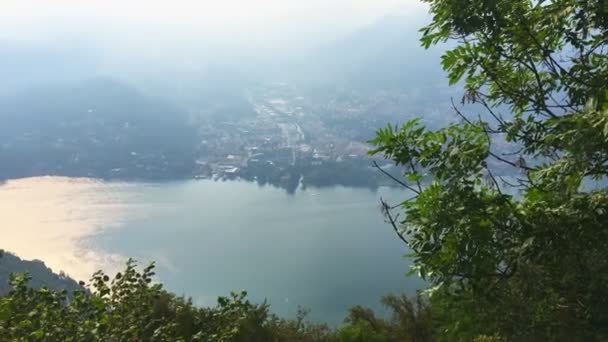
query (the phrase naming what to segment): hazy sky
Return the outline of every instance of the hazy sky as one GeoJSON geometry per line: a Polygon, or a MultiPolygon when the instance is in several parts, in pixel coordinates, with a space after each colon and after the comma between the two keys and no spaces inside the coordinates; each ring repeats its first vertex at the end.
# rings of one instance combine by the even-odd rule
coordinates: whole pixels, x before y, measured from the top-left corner
{"type": "Polygon", "coordinates": [[[0,5],[0,36],[34,39],[56,34],[111,30],[117,27],[128,27],[134,30],[161,30],[165,32],[196,32],[204,36],[217,37],[237,37],[246,35],[253,39],[271,39],[295,33],[315,35],[336,33],[355,29],[387,14],[398,14],[418,18],[422,17],[426,7],[418,0],[51,0],[1,0],[0,5]]]}
{"type": "MultiPolygon", "coordinates": [[[[0,43],[9,46],[42,47],[41,51],[56,50],[58,58],[63,58],[68,71],[75,69],[70,65],[88,63],[88,72],[119,77],[147,77],[154,73],[200,70],[222,64],[247,70],[254,68],[268,73],[270,68],[287,61],[304,60],[352,33],[370,26],[375,21],[385,16],[402,16],[404,25],[412,28],[403,34],[403,39],[418,42],[418,30],[428,19],[426,5],[419,0],[0,0],[0,43]]],[[[47,52],[35,53],[41,64],[45,62],[47,52]]],[[[21,55],[14,55],[13,59],[19,60],[21,55]]]]}

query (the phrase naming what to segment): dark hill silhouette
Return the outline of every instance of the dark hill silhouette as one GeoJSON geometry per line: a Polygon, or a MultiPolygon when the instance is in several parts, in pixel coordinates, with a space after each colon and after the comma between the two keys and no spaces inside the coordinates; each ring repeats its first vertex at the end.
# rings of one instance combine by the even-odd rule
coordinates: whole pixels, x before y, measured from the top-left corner
{"type": "Polygon", "coordinates": [[[9,252],[0,250],[0,295],[6,295],[11,289],[9,283],[10,273],[28,273],[32,278],[28,285],[36,289],[44,286],[54,290],[66,290],[70,293],[77,289],[81,288],[79,284],[73,279],[61,272],[55,273],[40,260],[24,260],[9,252]]]}

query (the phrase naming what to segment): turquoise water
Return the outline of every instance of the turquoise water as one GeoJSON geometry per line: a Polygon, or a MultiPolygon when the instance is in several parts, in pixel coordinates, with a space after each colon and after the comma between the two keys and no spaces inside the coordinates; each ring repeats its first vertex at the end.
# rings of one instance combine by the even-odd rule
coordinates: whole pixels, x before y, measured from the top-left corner
{"type": "MultiPolygon", "coordinates": [[[[87,271],[100,267],[113,270],[129,256],[145,263],[155,259],[158,267],[157,274],[166,287],[179,294],[186,294],[200,305],[213,305],[216,297],[232,290],[246,290],[255,301],[268,300],[273,311],[288,316],[295,314],[298,304],[311,309],[311,319],[339,323],[349,306],[361,304],[380,309],[378,301],[382,295],[392,292],[413,292],[422,285],[419,280],[405,277],[409,262],[403,256],[408,252],[382,218],[379,207],[380,195],[395,201],[407,195],[397,189],[381,189],[378,193],[365,189],[342,188],[310,189],[290,195],[279,189],[241,182],[188,181],[155,184],[139,183],[109,183],[86,179],[71,179],[48,177],[11,181],[0,187],[0,210],[9,208],[22,214],[32,211],[24,226],[33,233],[16,239],[6,248],[19,254],[21,248],[25,256],[51,260],[50,265],[81,277],[87,271]],[[63,240],[72,241],[55,247],[47,247],[63,240]],[[40,236],[41,231],[57,232],[44,237],[40,236]],[[34,242],[40,246],[31,250],[26,249],[34,242]],[[52,252],[60,249],[63,254],[60,258],[52,252]],[[37,250],[45,250],[45,255],[37,255],[37,250]]],[[[19,225],[19,215],[13,215],[13,224],[19,225]]]]}

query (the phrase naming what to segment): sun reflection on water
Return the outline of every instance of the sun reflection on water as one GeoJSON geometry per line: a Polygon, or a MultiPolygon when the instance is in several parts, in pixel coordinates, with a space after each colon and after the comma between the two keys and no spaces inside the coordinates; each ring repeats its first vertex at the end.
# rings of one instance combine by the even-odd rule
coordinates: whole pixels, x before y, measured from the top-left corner
{"type": "Polygon", "coordinates": [[[87,178],[35,177],[8,181],[0,185],[0,231],[2,238],[0,248],[10,251],[25,259],[40,259],[56,272],[62,271],[79,280],[88,280],[93,272],[101,268],[113,272],[124,262],[125,257],[115,254],[106,253],[96,248],[91,238],[104,231],[119,228],[128,217],[132,217],[137,211],[131,202],[137,195],[135,187],[127,183],[107,182],[87,178]]]}

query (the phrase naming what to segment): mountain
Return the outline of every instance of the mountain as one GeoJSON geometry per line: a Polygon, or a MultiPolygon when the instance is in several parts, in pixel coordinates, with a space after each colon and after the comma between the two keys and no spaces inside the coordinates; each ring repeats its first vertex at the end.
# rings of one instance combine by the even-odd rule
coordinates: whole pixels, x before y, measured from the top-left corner
{"type": "Polygon", "coordinates": [[[344,86],[362,90],[379,89],[412,89],[422,87],[448,85],[440,64],[441,49],[434,49],[426,50],[420,46],[419,40],[420,34],[417,29],[413,28],[406,17],[396,16],[387,16],[377,21],[371,25],[324,46],[313,55],[309,57],[304,67],[306,76],[302,75],[303,79],[316,85],[344,86]]]}
{"type": "Polygon", "coordinates": [[[46,175],[85,176],[121,178],[173,178],[189,175],[197,131],[189,124],[187,115],[173,106],[163,101],[143,95],[129,85],[110,79],[94,79],[86,81],[58,83],[30,88],[15,95],[0,97],[0,163],[4,166],[0,172],[0,178],[46,175]]]}
{"type": "Polygon", "coordinates": [[[32,278],[28,285],[34,288],[40,288],[44,286],[54,290],[68,290],[69,293],[81,288],[79,284],[74,280],[61,272],[57,275],[40,260],[23,260],[14,254],[0,250],[0,295],[6,295],[11,289],[9,282],[11,273],[23,273],[27,272],[32,278]]]}
{"type": "Polygon", "coordinates": [[[93,49],[85,48],[86,44],[70,40],[50,43],[34,43],[7,41],[0,41],[0,86],[0,94],[12,94],[33,86],[58,82],[73,81],[95,75],[98,67],[98,60],[93,49]]]}
{"type": "Polygon", "coordinates": [[[233,65],[217,63],[209,65],[201,66],[195,65],[186,67],[181,65],[177,66],[170,70],[156,71],[153,77],[146,79],[136,78],[134,82],[138,88],[152,96],[166,99],[177,105],[182,111],[194,113],[199,117],[222,121],[246,117],[254,115],[253,110],[245,95],[248,89],[257,83],[254,75],[246,71],[242,71],[233,65]]]}

